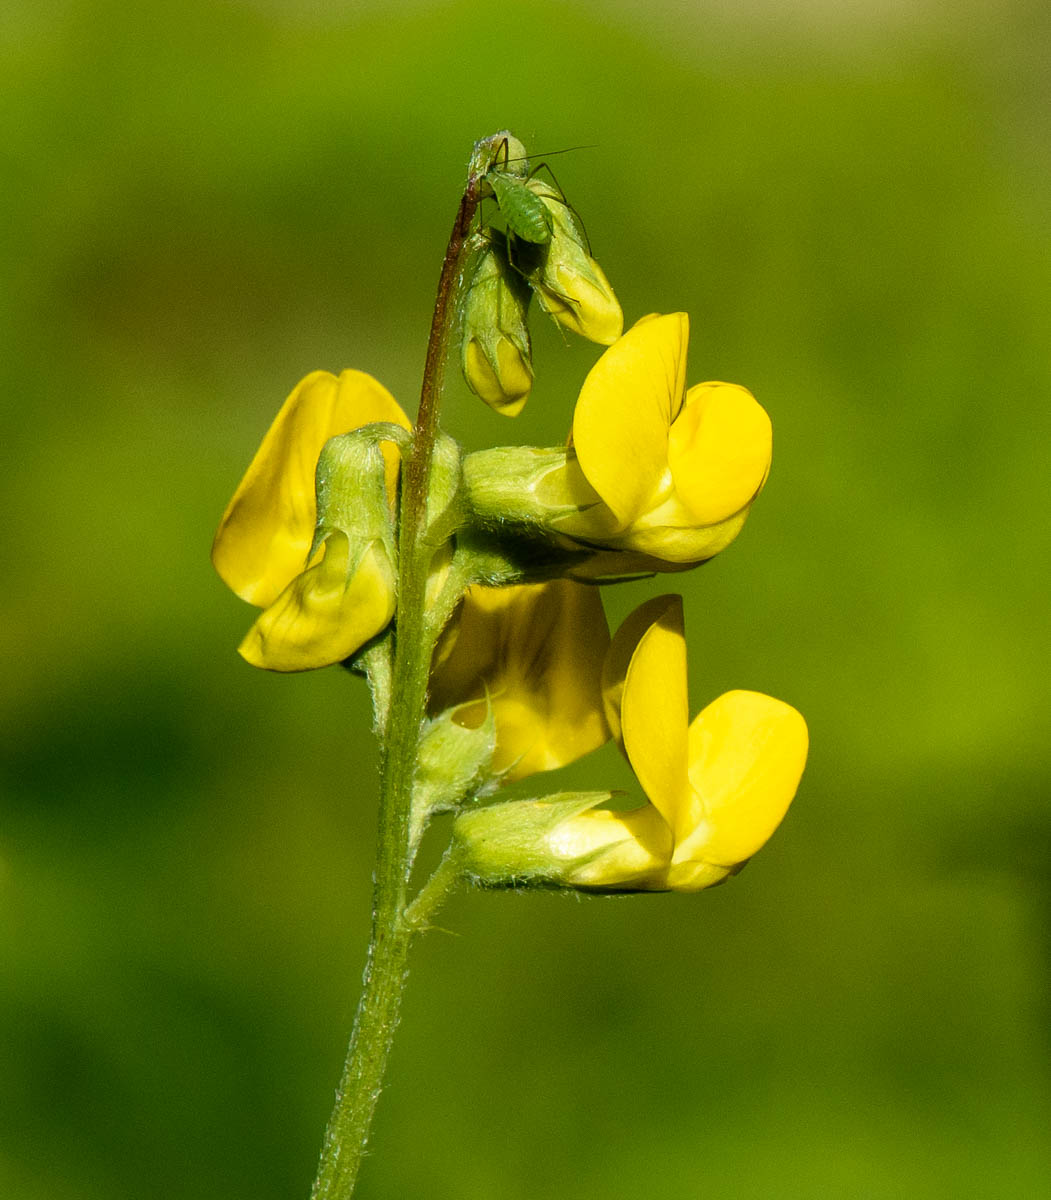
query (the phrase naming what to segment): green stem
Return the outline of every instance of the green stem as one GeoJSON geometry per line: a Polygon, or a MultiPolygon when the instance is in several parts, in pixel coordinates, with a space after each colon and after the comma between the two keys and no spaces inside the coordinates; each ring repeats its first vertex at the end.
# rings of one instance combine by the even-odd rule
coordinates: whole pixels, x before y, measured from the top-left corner
{"type": "Polygon", "coordinates": [[[422,930],[456,882],[453,872],[438,870],[416,899],[391,927],[375,927],[370,945],[362,992],[344,1070],[322,1148],[319,1169],[311,1196],[321,1200],[343,1200],[352,1196],[365,1149],[399,1015],[401,997],[406,979],[406,961],[413,936],[422,930]]]}
{"type": "Polygon", "coordinates": [[[312,1200],[348,1200],[354,1190],[398,1020],[410,943],[455,882],[455,872],[441,868],[408,909],[407,890],[413,855],[410,821],[413,782],[425,709],[434,633],[426,621],[425,600],[428,571],[435,548],[426,526],[428,492],[437,425],[437,413],[449,337],[456,318],[454,302],[470,227],[478,202],[479,180],[472,174],[464,191],[446,253],[439,281],[413,443],[403,468],[399,554],[399,596],[390,687],[392,699],[385,724],[381,761],[379,831],[374,885],[372,930],[362,991],[344,1070],[322,1149],[312,1200]]]}

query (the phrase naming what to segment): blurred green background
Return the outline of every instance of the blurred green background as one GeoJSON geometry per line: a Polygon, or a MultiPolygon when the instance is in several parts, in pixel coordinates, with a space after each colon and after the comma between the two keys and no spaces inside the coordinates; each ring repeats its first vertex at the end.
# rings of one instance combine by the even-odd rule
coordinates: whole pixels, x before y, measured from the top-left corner
{"type": "MultiPolygon", "coordinates": [[[[708,894],[607,899],[475,894],[457,896],[419,950],[360,1193],[363,1198],[599,1198],[1031,1197],[1051,1190],[1051,931],[1047,449],[1051,436],[1049,15],[1042,3],[655,0],[645,17],[633,3],[236,1],[133,6],[111,0],[9,0],[0,29],[4,400],[0,858],[0,1195],[11,1200],[263,1200],[306,1196],[353,1013],[366,943],[376,767],[363,686],[337,669],[287,678],[250,670],[233,652],[252,615],[212,574],[207,551],[219,515],[279,403],[310,369],[365,368],[414,409],[438,267],[473,139],[508,125],[538,151],[596,143],[552,162],[632,320],[654,309],[692,314],[691,379],[725,378],[751,387],[775,421],[775,469],[743,535],[722,558],[670,583],[686,595],[693,710],[731,686],[764,689],[797,705],[811,723],[812,759],[787,823],[742,877],[708,894]]],[[[451,373],[445,425],[468,445],[562,440],[578,387],[597,351],[536,324],[537,390],[516,423],[485,411],[451,373]]],[[[634,786],[612,746],[552,778],[549,787],[634,786]]],[[[667,579],[606,593],[612,623],[667,579]]]]}

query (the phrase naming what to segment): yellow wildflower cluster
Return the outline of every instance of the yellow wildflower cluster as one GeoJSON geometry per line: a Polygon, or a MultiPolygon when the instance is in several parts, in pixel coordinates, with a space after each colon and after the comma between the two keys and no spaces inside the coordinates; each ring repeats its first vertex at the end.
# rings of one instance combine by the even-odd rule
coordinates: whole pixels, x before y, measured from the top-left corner
{"type": "Polygon", "coordinates": [[[357,1176],[397,1016],[409,947],[453,886],[559,888],[588,892],[697,891],[719,884],[739,870],[776,830],[793,799],[808,756],[808,728],[795,708],[757,691],[733,690],[715,698],[691,720],[682,598],[662,594],[638,606],[611,637],[602,592],[626,578],[686,570],[719,554],[737,537],[768,477],[773,444],[769,416],[747,389],[719,380],[687,385],[689,322],[685,313],[646,315],[624,333],[623,312],[576,213],[544,164],[531,168],[521,141],[503,130],[476,143],[439,278],[417,421],[412,424],[388,390],[363,371],[314,372],[301,381],[283,404],[222,517],[212,551],[215,569],[236,594],[260,610],[238,650],[251,665],[279,673],[339,665],[368,678],[380,747],[379,818],[369,961],[344,1075],[322,1152],[314,1195],[349,1196],[357,1176]],[[438,422],[443,374],[455,332],[466,385],[496,412],[511,418],[523,410],[535,379],[528,319],[532,301],[561,328],[604,347],[582,384],[563,445],[501,446],[466,454],[438,422]],[[558,792],[511,800],[502,788],[571,764],[613,740],[626,758],[642,794],[624,806],[607,790],[558,792]],[[445,855],[419,888],[416,859],[433,817],[452,813],[445,855]]]}
{"type": "MultiPolygon", "coordinates": [[[[593,890],[697,890],[720,882],[746,862],[778,826],[795,792],[807,755],[807,727],[796,709],[757,692],[736,691],[720,696],[689,721],[682,603],[673,595],[643,603],[610,640],[598,586],[573,580],[627,570],[680,570],[717,553],[736,536],[769,471],[771,440],[769,417],[745,389],[727,383],[686,384],[687,317],[675,314],[644,318],[606,350],[586,379],[577,402],[568,449],[507,448],[466,456],[459,514],[437,555],[431,600],[454,579],[460,596],[434,650],[428,710],[432,723],[477,732],[476,763],[466,775],[478,792],[571,762],[613,738],[628,759],[648,802],[627,812],[604,807],[608,792],[461,808],[454,837],[467,874],[485,885],[533,884],[593,890]],[[530,550],[526,567],[514,548],[524,539],[530,550]]],[[[337,377],[318,371],[302,381],[284,404],[223,517],[212,553],[218,572],[236,593],[263,610],[239,649],[249,663],[276,671],[299,671],[351,660],[367,645],[385,638],[397,611],[397,500],[401,450],[411,425],[392,396],[370,376],[349,369],[337,377]]]]}
{"type": "Polygon", "coordinates": [[[417,430],[385,388],[361,371],[313,372],[288,396],[222,518],[212,552],[217,571],[237,594],[262,610],[239,649],[251,664],[283,673],[343,663],[368,675],[382,731],[404,703],[409,731],[397,743],[416,750],[405,778],[409,862],[433,813],[456,811],[452,850],[460,871],[482,884],[550,886],[594,890],[697,890],[719,883],[741,867],[777,827],[795,794],[807,754],[807,727],[795,708],[756,692],[732,690],[689,719],[682,601],[666,594],[640,605],[611,640],[598,585],[631,575],[685,570],[718,554],[737,537],[769,474],[772,442],[770,418],[747,389],[725,381],[687,385],[688,317],[683,313],[645,316],[624,333],[621,309],[574,210],[559,189],[530,170],[523,145],[506,131],[476,144],[457,227],[460,249],[447,256],[435,319],[442,348],[451,278],[464,279],[458,308],[461,365],[468,385],[490,406],[509,417],[521,412],[534,382],[527,313],[532,299],[562,328],[606,346],[579,390],[566,445],[499,447],[466,455],[426,417],[417,430]],[[502,785],[569,764],[613,738],[626,757],[647,800],[640,808],[617,810],[608,792],[558,794],[534,800],[479,803],[502,785]],[[502,228],[463,215],[496,203],[502,228]]]}

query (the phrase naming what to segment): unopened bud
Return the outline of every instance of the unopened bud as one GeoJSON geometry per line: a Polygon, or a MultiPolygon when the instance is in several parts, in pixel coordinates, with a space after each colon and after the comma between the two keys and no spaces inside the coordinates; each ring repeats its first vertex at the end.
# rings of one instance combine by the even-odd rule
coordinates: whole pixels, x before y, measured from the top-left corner
{"type": "Polygon", "coordinates": [[[480,254],[465,298],[462,341],[462,367],[465,380],[472,391],[495,410],[509,416],[516,416],[524,405],[532,386],[531,346],[526,320],[530,291],[527,282],[511,268],[507,259],[506,244],[493,238],[480,254]]]}
{"type": "Polygon", "coordinates": [[[417,762],[413,804],[414,812],[429,813],[446,811],[465,799],[492,789],[492,762],[496,740],[495,719],[490,705],[483,721],[476,727],[468,727],[455,721],[451,712],[446,712],[428,722],[422,735],[417,762]]]}
{"type": "Polygon", "coordinates": [[[586,237],[575,215],[558,190],[534,177],[526,185],[541,201],[550,216],[551,239],[542,256],[540,264],[530,275],[529,281],[541,306],[560,326],[599,344],[610,345],[619,338],[623,329],[623,314],[619,303],[602,269],[588,252],[586,237]]]}
{"type": "Polygon", "coordinates": [[[517,176],[524,177],[528,176],[530,168],[525,145],[506,129],[475,142],[468,168],[468,175],[483,180],[481,196],[488,198],[493,195],[492,189],[483,179],[492,168],[517,176]]]}

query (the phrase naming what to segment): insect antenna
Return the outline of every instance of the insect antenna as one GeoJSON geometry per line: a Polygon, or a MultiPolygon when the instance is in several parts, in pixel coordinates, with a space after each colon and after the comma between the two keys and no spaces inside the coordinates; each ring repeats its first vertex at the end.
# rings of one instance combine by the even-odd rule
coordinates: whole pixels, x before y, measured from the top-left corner
{"type": "Polygon", "coordinates": [[[549,152],[535,152],[529,155],[519,156],[517,158],[505,159],[505,166],[508,162],[519,161],[530,158],[547,158],[562,154],[593,148],[599,148],[598,144],[583,145],[565,148],[549,152]]]}

